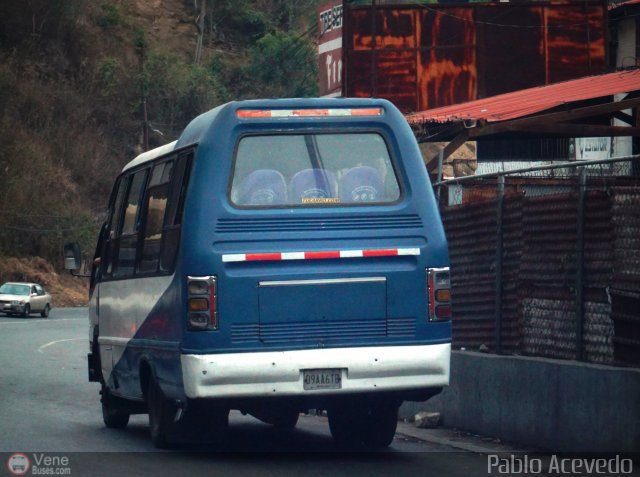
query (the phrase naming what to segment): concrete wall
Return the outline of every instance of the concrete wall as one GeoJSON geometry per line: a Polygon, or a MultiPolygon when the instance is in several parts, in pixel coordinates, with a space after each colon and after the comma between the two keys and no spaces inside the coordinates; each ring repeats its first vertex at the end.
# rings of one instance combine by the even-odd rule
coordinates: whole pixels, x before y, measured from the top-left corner
{"type": "Polygon", "coordinates": [[[451,366],[451,385],[439,395],[424,403],[405,403],[400,410],[401,417],[408,418],[421,410],[442,412],[445,427],[453,427],[549,451],[584,452],[640,452],[640,370],[565,361],[514,356],[500,356],[469,352],[453,351],[451,366]]]}

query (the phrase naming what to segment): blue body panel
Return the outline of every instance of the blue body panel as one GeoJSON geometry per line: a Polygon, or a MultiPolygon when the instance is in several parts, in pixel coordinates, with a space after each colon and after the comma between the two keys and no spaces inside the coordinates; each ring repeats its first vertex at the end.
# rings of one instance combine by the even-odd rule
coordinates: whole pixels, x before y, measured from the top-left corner
{"type": "MultiPolygon", "coordinates": [[[[186,204],[182,246],[182,275],[218,275],[220,331],[204,333],[185,332],[181,348],[188,353],[206,353],[259,350],[269,346],[286,349],[314,346],[362,346],[374,344],[442,342],[450,340],[449,324],[430,324],[417,318],[426,316],[425,268],[448,266],[446,242],[427,173],[413,134],[400,113],[386,101],[354,100],[266,101],[231,104],[213,113],[209,124],[201,118],[188,127],[183,135],[190,141],[197,140],[198,149],[186,204]],[[403,200],[393,206],[288,209],[280,210],[240,210],[230,205],[226,195],[237,138],[244,134],[252,133],[309,131],[313,129],[349,131],[372,130],[383,133],[403,180],[403,200]],[[321,338],[304,343],[292,340],[271,344],[247,338],[236,344],[232,339],[232,327],[259,325],[259,295],[257,291],[259,281],[274,280],[349,278],[376,275],[387,276],[387,315],[390,320],[415,320],[415,333],[404,336],[383,338],[353,335],[349,338],[321,338]],[[387,247],[420,247],[421,256],[305,261],[294,263],[222,263],[222,253],[241,253],[382,248],[387,247]],[[354,107],[385,106],[385,113],[381,118],[291,119],[284,121],[239,121],[235,114],[238,108],[354,107]],[[405,220],[398,226],[398,217],[405,220]],[[192,127],[201,134],[191,133],[192,127]],[[267,220],[271,227],[263,226],[267,220]],[[307,225],[315,219],[314,226],[307,225]]],[[[367,289],[351,297],[354,302],[368,301],[367,289]]],[[[176,147],[184,145],[182,136],[176,147]]]]}

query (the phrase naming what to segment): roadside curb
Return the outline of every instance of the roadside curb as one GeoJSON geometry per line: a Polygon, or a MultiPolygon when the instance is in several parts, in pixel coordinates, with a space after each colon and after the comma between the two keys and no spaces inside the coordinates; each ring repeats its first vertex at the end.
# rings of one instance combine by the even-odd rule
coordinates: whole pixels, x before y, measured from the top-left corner
{"type": "Polygon", "coordinates": [[[425,429],[418,428],[412,423],[399,421],[397,429],[397,434],[456,449],[481,454],[512,453],[526,453],[539,452],[539,450],[530,448],[518,447],[514,445],[503,443],[497,439],[483,436],[479,436],[452,429],[443,428],[425,429]]]}

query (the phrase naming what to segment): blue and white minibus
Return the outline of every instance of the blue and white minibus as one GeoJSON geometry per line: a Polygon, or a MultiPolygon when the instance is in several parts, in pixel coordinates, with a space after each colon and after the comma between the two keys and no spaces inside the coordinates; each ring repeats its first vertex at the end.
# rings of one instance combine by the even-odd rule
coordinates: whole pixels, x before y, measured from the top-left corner
{"type": "MultiPolygon", "coordinates": [[[[337,441],[377,448],[389,446],[395,433],[400,403],[407,400],[423,401],[438,393],[450,381],[451,315],[449,265],[446,239],[429,178],[414,135],[400,112],[386,100],[329,98],[239,101],[222,105],[192,120],[176,141],[140,155],[125,166],[116,181],[95,252],[90,288],[90,353],[88,357],[90,380],[99,382],[105,426],[125,428],[132,413],[148,413],[151,439],[160,448],[184,439],[217,439],[228,424],[229,410],[239,410],[280,428],[294,427],[300,414],[313,409],[326,411],[332,436],[337,441]]],[[[67,268],[77,268],[79,251],[74,245],[65,249],[67,268]]]]}

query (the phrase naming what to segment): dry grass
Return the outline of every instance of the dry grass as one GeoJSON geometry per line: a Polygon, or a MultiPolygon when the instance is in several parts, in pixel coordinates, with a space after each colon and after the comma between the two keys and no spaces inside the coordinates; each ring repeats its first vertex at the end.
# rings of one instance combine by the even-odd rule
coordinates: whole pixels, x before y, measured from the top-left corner
{"type": "Polygon", "coordinates": [[[40,257],[25,258],[5,257],[0,257],[0,282],[15,281],[28,281],[42,284],[53,297],[53,303],[55,307],[70,306],[86,306],[88,301],[88,279],[80,278],[65,274],[58,274],[51,263],[40,257]]]}

